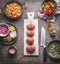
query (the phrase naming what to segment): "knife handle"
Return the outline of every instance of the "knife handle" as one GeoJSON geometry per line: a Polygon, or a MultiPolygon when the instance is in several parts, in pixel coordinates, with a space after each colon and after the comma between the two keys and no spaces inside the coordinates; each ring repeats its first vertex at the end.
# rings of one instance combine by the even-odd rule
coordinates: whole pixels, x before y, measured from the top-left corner
{"type": "Polygon", "coordinates": [[[47,59],[47,55],[46,48],[47,47],[43,48],[43,60],[45,63],[47,59]]]}

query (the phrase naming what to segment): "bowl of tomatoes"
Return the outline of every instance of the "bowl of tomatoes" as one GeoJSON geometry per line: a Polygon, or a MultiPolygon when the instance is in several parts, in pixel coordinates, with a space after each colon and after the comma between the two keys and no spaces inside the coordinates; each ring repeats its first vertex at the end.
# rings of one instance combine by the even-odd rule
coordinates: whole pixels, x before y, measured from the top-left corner
{"type": "Polygon", "coordinates": [[[44,13],[49,14],[49,15],[55,13],[56,7],[56,2],[53,0],[46,0],[44,1],[43,1],[42,5],[42,9],[44,13]]]}

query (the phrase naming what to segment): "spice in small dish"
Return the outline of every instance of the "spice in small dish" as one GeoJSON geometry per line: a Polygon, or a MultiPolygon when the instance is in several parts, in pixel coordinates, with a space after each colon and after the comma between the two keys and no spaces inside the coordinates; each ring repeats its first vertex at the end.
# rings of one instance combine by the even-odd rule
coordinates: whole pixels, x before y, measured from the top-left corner
{"type": "Polygon", "coordinates": [[[48,31],[52,31],[54,28],[54,23],[49,23],[48,26],[48,31]]]}
{"type": "Polygon", "coordinates": [[[15,46],[11,46],[10,48],[9,46],[8,52],[10,55],[14,55],[17,51],[15,46]]]}
{"type": "Polygon", "coordinates": [[[55,37],[56,35],[56,29],[53,29],[53,30],[49,32],[49,33],[51,37],[55,37]]]}
{"type": "Polygon", "coordinates": [[[8,17],[12,18],[16,18],[20,16],[21,16],[22,12],[22,8],[20,4],[16,2],[10,2],[12,3],[8,3],[5,8],[5,12],[8,17]]]}

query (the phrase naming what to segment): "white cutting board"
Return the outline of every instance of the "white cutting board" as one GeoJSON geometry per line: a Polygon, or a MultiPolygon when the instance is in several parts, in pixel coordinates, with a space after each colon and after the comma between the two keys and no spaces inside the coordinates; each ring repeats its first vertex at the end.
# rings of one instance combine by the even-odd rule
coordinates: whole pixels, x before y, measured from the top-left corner
{"type": "MultiPolygon", "coordinates": [[[[32,17],[29,17],[29,15],[28,15],[28,19],[24,19],[24,56],[38,56],[39,55],[39,43],[38,43],[38,19],[33,19],[33,16],[32,17]],[[33,45],[35,46],[35,50],[34,53],[31,54],[27,53],[26,48],[29,45],[27,44],[26,40],[28,36],[26,35],[27,29],[26,26],[31,20],[32,22],[35,25],[35,29],[34,30],[35,33],[34,34],[33,38],[34,38],[34,44],[33,45]]],[[[30,14],[30,13],[27,13],[30,14]]],[[[34,14],[33,15],[34,15],[34,14]]]]}

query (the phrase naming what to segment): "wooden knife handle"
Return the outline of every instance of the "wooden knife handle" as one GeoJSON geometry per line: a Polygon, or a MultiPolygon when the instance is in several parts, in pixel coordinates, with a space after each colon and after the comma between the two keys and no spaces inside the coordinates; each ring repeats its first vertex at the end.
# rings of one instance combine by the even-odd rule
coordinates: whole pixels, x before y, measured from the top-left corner
{"type": "Polygon", "coordinates": [[[47,60],[47,55],[46,48],[47,47],[43,48],[43,61],[46,62],[47,60]]]}

